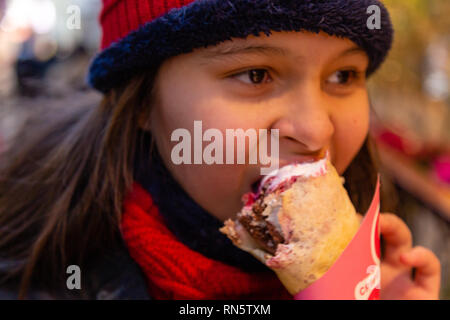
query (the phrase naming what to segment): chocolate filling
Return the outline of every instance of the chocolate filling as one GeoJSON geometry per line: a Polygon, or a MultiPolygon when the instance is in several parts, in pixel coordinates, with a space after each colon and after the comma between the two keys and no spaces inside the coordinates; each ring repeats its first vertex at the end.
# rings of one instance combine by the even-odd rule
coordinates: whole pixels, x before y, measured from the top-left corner
{"type": "Polygon", "coordinates": [[[252,210],[251,215],[239,214],[238,216],[238,220],[263,249],[274,255],[276,251],[278,244],[284,243],[284,236],[267,220],[268,216],[262,214],[267,206],[264,202],[266,188],[263,188],[261,192],[255,200],[252,206],[252,210]]]}

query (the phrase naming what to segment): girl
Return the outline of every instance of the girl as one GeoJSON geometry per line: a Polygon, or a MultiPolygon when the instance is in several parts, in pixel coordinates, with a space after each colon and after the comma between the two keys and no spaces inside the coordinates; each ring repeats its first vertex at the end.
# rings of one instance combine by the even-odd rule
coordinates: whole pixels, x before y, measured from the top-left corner
{"type": "MultiPolygon", "coordinates": [[[[346,178],[346,186],[358,211],[364,213],[372,196],[376,173],[368,134],[369,108],[366,80],[382,63],[391,45],[392,30],[387,11],[378,0],[292,1],[250,0],[105,0],[101,19],[103,30],[102,51],[93,62],[89,75],[90,84],[105,94],[100,105],[65,111],[62,115],[44,115],[50,119],[38,123],[38,128],[24,130],[17,140],[21,143],[2,158],[0,189],[0,262],[3,297],[111,299],[151,298],[158,299],[199,299],[290,298],[274,274],[247,254],[234,247],[218,230],[225,219],[234,217],[241,207],[241,196],[259,180],[261,164],[173,164],[172,151],[177,142],[170,138],[175,129],[185,129],[193,135],[193,122],[201,120],[204,130],[214,128],[225,135],[226,129],[279,129],[279,165],[316,159],[328,151],[338,172],[346,178]],[[379,9],[379,28],[368,28],[368,7],[379,9]],[[79,271],[80,284],[71,277],[72,270],[79,271]]],[[[406,225],[392,214],[383,214],[379,222],[384,241],[380,296],[385,299],[438,299],[440,266],[433,253],[421,247],[413,248],[410,233],[406,225]]]]}

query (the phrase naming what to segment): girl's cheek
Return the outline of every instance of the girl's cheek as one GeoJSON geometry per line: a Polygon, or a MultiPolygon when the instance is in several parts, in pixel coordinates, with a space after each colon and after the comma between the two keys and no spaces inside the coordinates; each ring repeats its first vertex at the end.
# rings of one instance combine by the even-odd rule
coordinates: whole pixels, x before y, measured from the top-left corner
{"type": "Polygon", "coordinates": [[[196,106],[183,105],[191,110],[191,113],[177,113],[177,103],[162,106],[154,115],[154,124],[151,129],[156,140],[156,144],[166,166],[185,191],[202,207],[220,219],[225,219],[230,217],[238,211],[241,205],[240,195],[245,191],[243,182],[246,170],[245,165],[229,164],[217,164],[207,165],[202,153],[201,164],[194,164],[194,139],[200,140],[202,152],[212,142],[203,140],[202,136],[206,130],[211,128],[218,129],[223,134],[223,160],[226,161],[226,152],[225,147],[226,129],[243,128],[249,125],[257,125],[241,120],[245,117],[237,112],[221,112],[226,108],[221,104],[214,104],[204,105],[198,100],[196,106]],[[172,158],[172,151],[181,141],[171,141],[172,132],[178,129],[185,129],[189,132],[191,149],[191,164],[175,164],[172,158]],[[201,121],[201,130],[197,130],[197,135],[194,128],[194,121],[201,121]],[[212,108],[216,112],[211,112],[212,108]]]}
{"type": "Polygon", "coordinates": [[[235,188],[240,185],[239,172],[241,168],[230,165],[203,165],[190,165],[172,166],[170,170],[182,187],[189,195],[192,199],[202,207],[220,220],[224,220],[233,216],[241,208],[241,200],[237,195],[241,192],[235,188]]]}
{"type": "Polygon", "coordinates": [[[357,108],[350,109],[335,116],[335,135],[333,140],[333,146],[335,157],[335,165],[338,172],[342,175],[362,147],[368,133],[369,127],[369,106],[364,101],[357,104],[357,108]]]}

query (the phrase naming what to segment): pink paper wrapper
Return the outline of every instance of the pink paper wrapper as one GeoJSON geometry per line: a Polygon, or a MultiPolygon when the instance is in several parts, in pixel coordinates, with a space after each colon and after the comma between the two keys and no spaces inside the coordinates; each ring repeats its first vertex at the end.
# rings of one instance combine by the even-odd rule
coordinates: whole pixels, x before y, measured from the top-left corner
{"type": "Polygon", "coordinates": [[[325,274],[320,278],[309,286],[294,296],[294,300],[379,300],[380,286],[380,245],[379,220],[380,201],[379,198],[380,178],[378,177],[375,193],[370,206],[364,218],[358,231],[341,255],[325,274]]]}

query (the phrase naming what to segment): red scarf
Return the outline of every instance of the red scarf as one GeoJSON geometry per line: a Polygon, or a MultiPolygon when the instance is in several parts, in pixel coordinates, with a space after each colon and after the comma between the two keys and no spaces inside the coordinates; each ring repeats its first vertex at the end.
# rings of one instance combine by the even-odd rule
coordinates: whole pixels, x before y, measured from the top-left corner
{"type": "Polygon", "coordinates": [[[273,272],[269,271],[265,272],[247,273],[237,268],[209,258],[191,249],[176,239],[165,225],[160,214],[149,193],[142,188],[138,183],[134,183],[133,189],[125,199],[121,228],[122,234],[131,256],[138,264],[146,275],[150,295],[154,299],[292,299],[273,272]]]}

